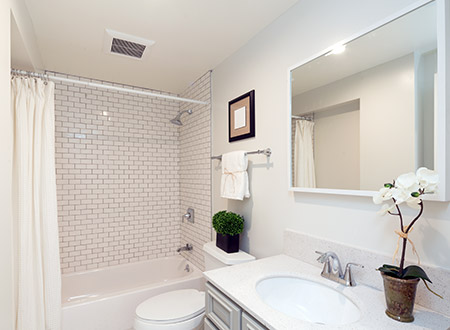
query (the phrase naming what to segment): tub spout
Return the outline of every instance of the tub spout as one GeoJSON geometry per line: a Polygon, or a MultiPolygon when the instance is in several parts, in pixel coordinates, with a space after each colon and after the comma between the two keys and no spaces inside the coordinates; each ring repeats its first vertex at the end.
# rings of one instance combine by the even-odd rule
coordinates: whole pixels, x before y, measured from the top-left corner
{"type": "Polygon", "coordinates": [[[186,245],[179,248],[177,250],[178,253],[182,251],[191,251],[193,248],[192,244],[187,243],[186,245]]]}

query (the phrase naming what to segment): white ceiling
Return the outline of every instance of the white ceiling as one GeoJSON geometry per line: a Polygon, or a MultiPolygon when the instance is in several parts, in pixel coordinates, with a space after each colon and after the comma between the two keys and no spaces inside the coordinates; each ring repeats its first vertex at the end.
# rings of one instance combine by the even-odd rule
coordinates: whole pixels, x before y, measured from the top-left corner
{"type": "Polygon", "coordinates": [[[115,0],[25,0],[33,23],[38,44],[44,64],[44,69],[177,93],[181,92],[204,73],[212,69],[237,50],[256,34],[299,0],[115,0]],[[148,49],[149,53],[142,61],[104,53],[102,47],[105,29],[110,29],[139,37],[156,41],[155,45],[148,49]]]}
{"type": "Polygon", "coordinates": [[[348,43],[345,52],[336,55],[324,56],[319,57],[299,67],[292,71],[292,95],[297,95],[309,90],[323,86],[365,70],[415,52],[425,52],[436,48],[437,42],[436,29],[436,4],[433,2],[410,13],[359,38],[348,43]]]}
{"type": "Polygon", "coordinates": [[[11,64],[12,68],[18,68],[22,70],[32,71],[34,69],[32,65],[25,45],[22,37],[18,28],[17,24],[13,15],[11,15],[11,64]]]}

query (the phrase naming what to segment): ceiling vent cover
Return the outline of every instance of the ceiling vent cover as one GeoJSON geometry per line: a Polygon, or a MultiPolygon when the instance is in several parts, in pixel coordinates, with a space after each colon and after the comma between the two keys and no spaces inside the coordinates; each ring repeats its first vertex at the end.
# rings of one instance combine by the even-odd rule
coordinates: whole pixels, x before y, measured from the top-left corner
{"type": "Polygon", "coordinates": [[[151,46],[155,43],[154,41],[126,34],[108,29],[105,29],[105,36],[103,46],[103,50],[105,53],[117,55],[135,59],[139,60],[143,58],[148,52],[147,48],[151,46]]]}
{"type": "Polygon", "coordinates": [[[113,53],[120,54],[137,58],[141,59],[145,50],[146,46],[141,44],[125,40],[114,38],[112,39],[111,52],[113,53]]]}

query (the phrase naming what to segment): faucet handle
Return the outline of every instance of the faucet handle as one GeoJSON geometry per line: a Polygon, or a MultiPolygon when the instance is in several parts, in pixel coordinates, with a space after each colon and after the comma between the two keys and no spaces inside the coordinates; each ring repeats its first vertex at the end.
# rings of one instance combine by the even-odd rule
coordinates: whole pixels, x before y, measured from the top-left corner
{"type": "Polygon", "coordinates": [[[359,264],[351,262],[350,262],[348,264],[347,262],[346,268],[346,272],[347,270],[348,269],[352,269],[349,267],[353,266],[356,266],[362,268],[364,268],[364,265],[359,264]]]}
{"type": "Polygon", "coordinates": [[[317,259],[318,262],[323,264],[323,268],[321,274],[322,276],[326,276],[332,274],[333,272],[333,266],[334,266],[331,262],[329,258],[329,254],[328,253],[324,253],[319,251],[315,251],[315,253],[320,254],[320,255],[317,259]]]}
{"type": "Polygon", "coordinates": [[[320,255],[317,260],[318,261],[321,263],[324,263],[326,260],[326,253],[325,253],[318,251],[316,251],[314,252],[320,255]]]}
{"type": "Polygon", "coordinates": [[[351,267],[354,266],[364,268],[364,266],[360,264],[350,262],[348,263],[347,264],[345,269],[344,280],[346,285],[349,286],[356,286],[356,282],[354,281],[353,276],[351,271],[351,267]]]}

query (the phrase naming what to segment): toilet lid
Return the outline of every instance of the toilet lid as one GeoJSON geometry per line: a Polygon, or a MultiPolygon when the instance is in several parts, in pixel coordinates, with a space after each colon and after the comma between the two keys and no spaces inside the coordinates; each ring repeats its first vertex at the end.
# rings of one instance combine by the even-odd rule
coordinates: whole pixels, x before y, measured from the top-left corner
{"type": "Polygon", "coordinates": [[[164,293],[148,299],[139,305],[136,310],[136,315],[142,319],[159,323],[180,322],[194,317],[202,313],[205,309],[205,293],[194,289],[184,289],[164,293]]]}

